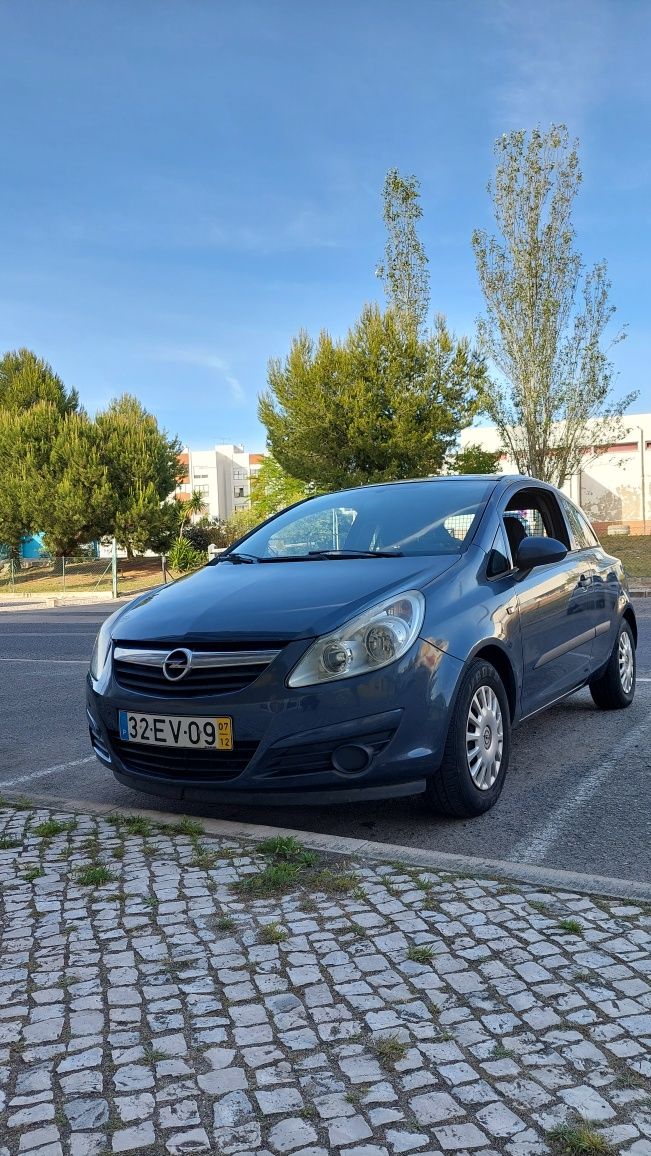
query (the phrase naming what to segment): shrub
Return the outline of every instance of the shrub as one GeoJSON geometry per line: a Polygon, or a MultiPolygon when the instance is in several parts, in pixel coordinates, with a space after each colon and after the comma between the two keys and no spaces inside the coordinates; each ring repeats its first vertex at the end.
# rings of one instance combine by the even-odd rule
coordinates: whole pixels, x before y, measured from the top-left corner
{"type": "Polygon", "coordinates": [[[196,569],[205,564],[207,560],[207,555],[197,550],[184,536],[175,541],[169,551],[167,558],[168,565],[171,570],[186,572],[196,569]]]}

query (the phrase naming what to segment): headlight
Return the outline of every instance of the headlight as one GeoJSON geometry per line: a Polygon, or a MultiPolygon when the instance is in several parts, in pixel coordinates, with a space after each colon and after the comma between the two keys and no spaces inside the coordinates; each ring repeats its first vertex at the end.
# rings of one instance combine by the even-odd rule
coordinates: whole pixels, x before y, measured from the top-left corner
{"type": "Polygon", "coordinates": [[[382,602],[336,631],[320,638],[313,644],[294,669],[288,680],[289,687],[301,687],[351,677],[383,667],[403,656],[415,640],[422,626],[425,604],[424,596],[418,591],[409,591],[382,602]]]}
{"type": "Polygon", "coordinates": [[[102,625],[96,638],[91,657],[90,664],[90,672],[91,676],[95,681],[99,678],[105,666],[110,652],[112,639],[111,636],[111,630],[117,617],[121,614],[124,608],[122,607],[106,619],[102,625]]]}

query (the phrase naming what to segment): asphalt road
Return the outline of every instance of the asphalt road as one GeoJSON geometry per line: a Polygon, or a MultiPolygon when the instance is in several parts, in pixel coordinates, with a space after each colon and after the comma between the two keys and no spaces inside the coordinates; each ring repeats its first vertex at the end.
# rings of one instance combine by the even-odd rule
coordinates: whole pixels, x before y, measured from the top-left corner
{"type": "Polygon", "coordinates": [[[149,795],[131,793],[91,756],[85,720],[84,680],[95,633],[112,605],[0,613],[0,789],[34,798],[43,796],[186,811],[198,815],[265,823],[462,854],[532,863],[563,869],[651,882],[651,599],[637,602],[640,637],[638,652],[638,691],[631,709],[612,713],[596,711],[587,692],[581,692],[523,726],[514,736],[511,769],[499,804],[484,817],[466,822],[439,819],[428,814],[419,798],[338,807],[257,809],[250,807],[177,807],[149,795]]]}

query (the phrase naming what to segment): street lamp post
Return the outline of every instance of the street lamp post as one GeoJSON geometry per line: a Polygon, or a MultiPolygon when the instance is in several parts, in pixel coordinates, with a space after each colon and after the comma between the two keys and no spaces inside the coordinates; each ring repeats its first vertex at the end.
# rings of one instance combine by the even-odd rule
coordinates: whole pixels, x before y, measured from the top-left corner
{"type": "Polygon", "coordinates": [[[646,505],[645,482],[645,444],[643,427],[637,426],[640,433],[640,450],[641,472],[642,509],[643,533],[646,534],[646,505]]]}

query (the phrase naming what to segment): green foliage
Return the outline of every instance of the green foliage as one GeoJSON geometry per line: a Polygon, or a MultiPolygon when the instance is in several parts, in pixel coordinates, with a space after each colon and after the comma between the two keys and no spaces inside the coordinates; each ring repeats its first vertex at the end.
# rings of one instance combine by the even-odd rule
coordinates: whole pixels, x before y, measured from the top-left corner
{"type": "Polygon", "coordinates": [[[586,1156],[593,1156],[615,1152],[602,1133],[595,1130],[589,1122],[581,1120],[572,1123],[566,1123],[557,1125],[548,1132],[548,1138],[552,1143],[555,1151],[572,1156],[582,1154],[586,1156]]]}
{"type": "Polygon", "coordinates": [[[415,176],[404,177],[394,167],[386,175],[383,192],[383,217],[387,232],[384,264],[378,267],[377,273],[384,281],[387,299],[391,308],[406,326],[419,330],[425,325],[429,303],[429,291],[428,260],[418,235],[416,225],[422,216],[422,209],[420,203],[419,182],[415,176]]]}
{"type": "Polygon", "coordinates": [[[114,532],[119,544],[125,547],[129,555],[149,548],[163,552],[178,532],[178,513],[173,504],[164,501],[174,490],[182,470],[177,456],[181,448],[179,441],[159,429],[156,418],[145,410],[135,398],[125,394],[110,404],[107,410],[97,416],[96,420],[114,502],[114,532]]]}
{"type": "Polygon", "coordinates": [[[501,451],[492,452],[484,450],[480,445],[471,444],[453,454],[449,462],[450,472],[456,474],[494,474],[499,472],[499,462],[501,455],[501,451]]]}
{"type": "Polygon", "coordinates": [[[33,475],[27,507],[30,511],[30,523],[44,532],[45,545],[53,555],[72,555],[84,544],[101,535],[108,534],[112,527],[113,496],[96,426],[83,414],[72,413],[64,418],[52,440],[47,458],[33,475]]]}
{"type": "Polygon", "coordinates": [[[195,549],[187,538],[183,537],[174,541],[167,555],[167,561],[170,569],[174,571],[187,572],[197,569],[206,563],[207,555],[195,549]]]}
{"type": "Polygon", "coordinates": [[[207,507],[203,496],[201,492],[197,490],[193,490],[190,496],[187,500],[178,502],[179,511],[179,538],[181,536],[193,517],[199,516],[205,513],[207,507]]]}
{"type": "Polygon", "coordinates": [[[183,531],[183,538],[188,541],[195,550],[202,554],[207,554],[208,547],[212,540],[210,528],[203,526],[194,524],[192,525],[186,525],[183,531]]]}
{"type": "Polygon", "coordinates": [[[272,455],[266,455],[258,473],[251,480],[251,511],[259,523],[277,512],[308,496],[312,490],[310,486],[288,474],[272,455]]]}
{"type": "Polygon", "coordinates": [[[268,389],[259,399],[259,417],[267,429],[269,449],[278,464],[290,477],[324,491],[367,483],[440,473],[463,425],[467,425],[476,411],[478,392],[485,383],[485,368],[466,339],[457,340],[448,329],[444,316],[438,314],[431,329],[425,328],[429,302],[427,259],[416,229],[421,215],[418,181],[392,170],[387,175],[384,188],[384,219],[387,229],[386,261],[377,271],[384,281],[389,307],[385,312],[368,304],[343,340],[335,340],[324,330],[316,341],[303,331],[294,340],[286,360],[271,360],[268,371],[268,389]]]}
{"type": "MultiPolygon", "coordinates": [[[[570,146],[566,126],[558,125],[544,132],[513,131],[498,138],[495,147],[497,162],[494,182],[489,186],[499,235],[476,230],[472,236],[478,273],[485,300],[486,315],[478,324],[479,350],[493,364],[493,379],[482,393],[482,407],[495,424],[519,471],[559,485],[585,462],[584,447],[617,441],[621,428],[619,419],[636,395],[630,394],[619,402],[612,401],[612,365],[601,342],[613,314],[605,263],[599,262],[582,279],[580,254],[576,251],[571,211],[582,180],[576,143],[570,146]]],[[[625,336],[621,331],[611,344],[625,336]]]]}
{"type": "Polygon", "coordinates": [[[277,461],[290,475],[329,490],[367,483],[439,473],[461,430],[472,418],[477,390],[483,382],[484,370],[465,339],[458,341],[448,331],[444,318],[438,317],[432,332],[422,337],[411,328],[405,328],[393,312],[382,313],[377,306],[367,306],[344,341],[335,341],[324,331],[316,344],[304,333],[294,340],[286,362],[272,361],[269,368],[269,391],[260,398],[259,415],[267,429],[270,448],[277,461]]]}
{"type": "Polygon", "coordinates": [[[18,413],[27,411],[40,402],[45,402],[53,406],[60,416],[74,412],[78,409],[79,398],[76,390],[67,390],[60,378],[46,361],[38,357],[30,350],[23,348],[17,351],[8,351],[0,360],[0,409],[18,413]]]}

